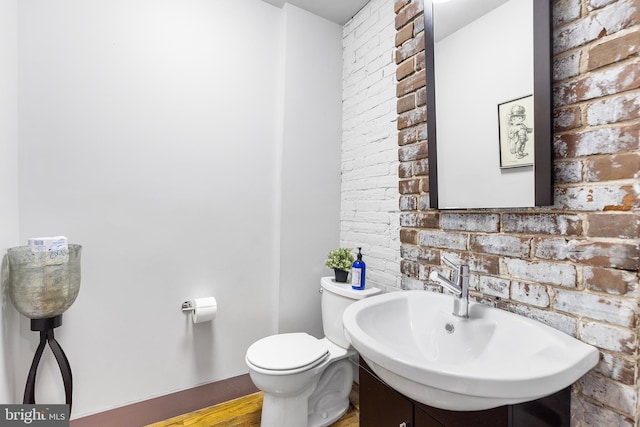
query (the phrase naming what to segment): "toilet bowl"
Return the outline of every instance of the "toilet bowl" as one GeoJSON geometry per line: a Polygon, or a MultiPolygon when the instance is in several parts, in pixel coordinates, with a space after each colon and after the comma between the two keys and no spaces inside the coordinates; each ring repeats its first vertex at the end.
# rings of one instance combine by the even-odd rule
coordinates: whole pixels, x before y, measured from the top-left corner
{"type": "Polygon", "coordinates": [[[318,339],[304,332],[273,335],[261,339],[252,344],[247,351],[245,359],[252,380],[257,387],[264,392],[261,427],[324,427],[338,420],[349,408],[349,396],[353,381],[353,365],[349,358],[357,354],[344,335],[342,324],[342,315],[347,306],[358,300],[382,292],[374,287],[361,290],[352,290],[350,284],[336,282],[330,277],[321,278],[321,298],[324,338],[318,339]]]}

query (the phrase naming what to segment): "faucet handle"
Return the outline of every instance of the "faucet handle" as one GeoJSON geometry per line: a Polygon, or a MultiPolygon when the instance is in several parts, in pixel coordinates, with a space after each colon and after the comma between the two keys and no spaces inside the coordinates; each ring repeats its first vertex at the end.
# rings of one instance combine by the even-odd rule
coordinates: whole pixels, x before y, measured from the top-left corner
{"type": "Polygon", "coordinates": [[[430,280],[436,282],[438,282],[439,278],[439,274],[438,271],[434,270],[430,272],[429,278],[430,280]]]}
{"type": "Polygon", "coordinates": [[[462,262],[459,266],[447,258],[446,257],[442,257],[442,259],[446,265],[447,265],[453,269],[456,275],[460,275],[465,276],[469,274],[469,268],[468,264],[462,262]]]}
{"type": "Polygon", "coordinates": [[[446,265],[447,265],[452,268],[452,269],[457,270],[459,266],[457,265],[453,262],[447,258],[446,257],[442,257],[442,259],[446,265]]]}

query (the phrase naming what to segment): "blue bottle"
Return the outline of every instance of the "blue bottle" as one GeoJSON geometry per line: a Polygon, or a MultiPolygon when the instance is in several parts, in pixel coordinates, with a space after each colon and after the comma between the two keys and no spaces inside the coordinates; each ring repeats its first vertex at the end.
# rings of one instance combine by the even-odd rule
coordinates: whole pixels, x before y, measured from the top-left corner
{"type": "Polygon", "coordinates": [[[357,260],[353,262],[351,273],[351,280],[352,288],[357,290],[361,290],[365,289],[365,280],[366,266],[362,259],[361,248],[358,248],[357,260]]]}

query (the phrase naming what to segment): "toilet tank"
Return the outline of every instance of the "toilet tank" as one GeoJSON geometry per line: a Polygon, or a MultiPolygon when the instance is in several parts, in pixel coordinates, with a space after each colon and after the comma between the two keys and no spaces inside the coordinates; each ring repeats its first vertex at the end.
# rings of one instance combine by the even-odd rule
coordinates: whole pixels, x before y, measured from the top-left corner
{"type": "Polygon", "coordinates": [[[323,277],[321,280],[321,306],[324,335],[335,344],[343,348],[349,348],[350,344],[344,335],[342,318],[345,309],[353,303],[364,298],[380,293],[380,289],[373,287],[368,287],[363,290],[353,290],[350,283],[340,283],[335,281],[333,277],[323,277]]]}

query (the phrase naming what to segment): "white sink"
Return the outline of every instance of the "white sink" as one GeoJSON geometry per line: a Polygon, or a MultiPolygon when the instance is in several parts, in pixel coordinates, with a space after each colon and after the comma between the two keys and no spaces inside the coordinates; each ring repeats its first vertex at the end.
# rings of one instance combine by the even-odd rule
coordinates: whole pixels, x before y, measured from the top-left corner
{"type": "Polygon", "coordinates": [[[468,320],[452,315],[453,296],[418,290],[387,293],[367,298],[350,305],[344,312],[343,321],[345,334],[353,346],[381,379],[403,394],[415,400],[434,407],[450,410],[480,410],[533,400],[552,394],[570,385],[596,365],[600,355],[596,348],[539,322],[502,310],[470,302],[468,320]]]}

